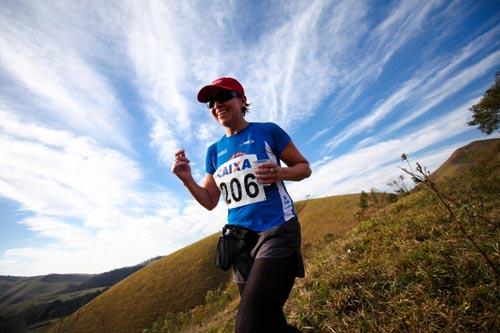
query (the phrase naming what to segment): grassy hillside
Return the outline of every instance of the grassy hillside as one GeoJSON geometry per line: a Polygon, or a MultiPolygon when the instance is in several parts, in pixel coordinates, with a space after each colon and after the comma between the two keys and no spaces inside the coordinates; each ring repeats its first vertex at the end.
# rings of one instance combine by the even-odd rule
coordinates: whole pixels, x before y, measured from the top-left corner
{"type": "Polygon", "coordinates": [[[358,208],[359,194],[344,195],[315,199],[299,202],[298,205],[302,206],[299,215],[302,229],[303,239],[303,245],[307,246],[317,244],[326,237],[335,237],[343,234],[354,227],[358,223],[355,217],[355,213],[358,208]]]}
{"type": "Polygon", "coordinates": [[[137,332],[154,321],[165,312],[182,310],[190,308],[203,302],[207,290],[211,290],[228,281],[230,275],[214,267],[214,252],[217,235],[213,235],[172,254],[150,265],[117,284],[85,306],[68,318],[57,324],[54,330],[65,332],[137,332]]]}
{"type": "MultiPolygon", "coordinates": [[[[385,202],[386,206],[371,201],[366,214],[356,216],[359,195],[351,195],[318,199],[296,203],[302,224],[307,278],[299,280],[286,307],[288,315],[292,322],[306,332],[413,331],[491,331],[499,327],[499,305],[498,279],[474,246],[463,234],[433,193],[421,186],[394,203],[385,202]]],[[[55,327],[55,331],[72,332],[140,332],[143,327],[145,332],[232,332],[238,301],[237,291],[232,283],[224,284],[230,277],[213,268],[213,253],[217,234],[173,254],[124,280],[55,327]],[[214,280],[200,288],[200,276],[214,280]]],[[[497,139],[481,143],[473,143],[452,156],[432,177],[440,180],[440,187],[455,203],[454,208],[468,232],[498,268],[500,255],[498,248],[499,230],[498,211],[500,194],[499,157],[500,145],[497,139]]]]}
{"type": "MultiPolygon", "coordinates": [[[[178,251],[145,268],[114,286],[78,311],[55,326],[52,331],[75,332],[125,332],[138,332],[147,327],[166,314],[192,308],[205,302],[207,292],[227,283],[231,278],[230,273],[225,273],[214,267],[214,253],[218,234],[215,234],[192,245],[178,251]]],[[[297,203],[297,207],[302,222],[304,243],[314,245],[328,235],[338,235],[355,225],[355,213],[358,198],[356,194],[318,199],[297,203]]]]}
{"type": "Polygon", "coordinates": [[[459,175],[463,171],[469,170],[470,168],[475,166],[482,159],[491,157],[495,158],[498,154],[500,139],[490,139],[488,140],[481,140],[472,142],[469,144],[456,150],[445,163],[444,163],[432,174],[432,178],[439,182],[448,178],[459,175]]]}
{"type": "MultiPolygon", "coordinates": [[[[453,220],[433,192],[421,186],[408,195],[400,197],[398,201],[380,209],[373,209],[357,227],[338,237],[325,237],[306,252],[306,279],[299,279],[286,306],[287,318],[305,332],[455,332],[459,331],[496,332],[500,326],[500,303],[499,278],[472,243],[461,232],[461,226],[480,247],[496,268],[500,267],[500,255],[498,243],[500,236],[500,140],[490,140],[479,143],[473,143],[457,151],[432,177],[440,182],[439,188],[453,203],[452,208],[459,220],[453,220]]],[[[234,284],[225,289],[220,289],[207,295],[205,304],[181,313],[166,313],[163,319],[146,328],[143,332],[233,332],[238,299],[234,284]]]]}
{"type": "Polygon", "coordinates": [[[449,213],[434,194],[424,189],[417,191],[380,211],[377,215],[364,221],[349,235],[327,245],[313,256],[307,265],[308,277],[298,283],[295,293],[287,306],[290,315],[300,327],[316,332],[399,331],[422,332],[495,332],[500,326],[500,305],[499,278],[470,240],[464,237],[459,226],[476,242],[498,269],[500,265],[498,241],[500,237],[500,223],[498,216],[500,181],[499,155],[497,154],[471,172],[465,172],[450,179],[441,188],[455,203],[453,209],[459,218],[458,222],[450,218],[449,213]],[[466,211],[467,207],[475,207],[474,211],[466,211]],[[474,191],[475,197],[469,196],[474,191]]]}

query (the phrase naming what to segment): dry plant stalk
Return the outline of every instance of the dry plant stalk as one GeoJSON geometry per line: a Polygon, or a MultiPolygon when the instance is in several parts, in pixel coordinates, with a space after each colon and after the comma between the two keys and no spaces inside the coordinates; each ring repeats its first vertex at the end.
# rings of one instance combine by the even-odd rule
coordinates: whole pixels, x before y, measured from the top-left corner
{"type": "Polygon", "coordinates": [[[404,172],[411,176],[415,183],[419,183],[423,184],[433,192],[447,211],[451,220],[457,225],[462,235],[471,242],[476,249],[481,255],[495,274],[497,285],[500,277],[500,272],[493,261],[488,256],[486,253],[466,230],[460,220],[456,215],[451,206],[453,199],[449,197],[444,193],[440,191],[430,177],[430,172],[425,167],[423,168],[417,161],[416,166],[416,172],[413,171],[409,162],[407,154],[402,153],[401,157],[408,165],[408,169],[400,167],[404,172]]]}

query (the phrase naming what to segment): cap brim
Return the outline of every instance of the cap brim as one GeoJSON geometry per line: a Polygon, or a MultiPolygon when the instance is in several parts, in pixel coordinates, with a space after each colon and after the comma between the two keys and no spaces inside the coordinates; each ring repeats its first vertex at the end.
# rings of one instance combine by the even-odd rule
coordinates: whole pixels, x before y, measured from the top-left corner
{"type": "Polygon", "coordinates": [[[213,99],[216,95],[225,89],[221,87],[212,85],[208,85],[204,87],[198,92],[197,98],[200,103],[206,103],[213,99]]]}

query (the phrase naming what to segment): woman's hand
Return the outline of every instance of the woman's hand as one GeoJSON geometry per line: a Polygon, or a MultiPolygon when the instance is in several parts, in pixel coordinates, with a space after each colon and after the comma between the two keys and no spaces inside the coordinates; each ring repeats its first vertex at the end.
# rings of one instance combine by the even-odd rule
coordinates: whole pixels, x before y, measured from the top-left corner
{"type": "Polygon", "coordinates": [[[268,185],[279,181],[283,180],[282,173],[283,168],[282,168],[275,163],[270,161],[269,162],[261,164],[255,169],[255,172],[257,180],[260,184],[268,185]]]}
{"type": "Polygon", "coordinates": [[[185,156],[185,152],[182,148],[175,153],[175,160],[172,166],[172,171],[183,183],[198,202],[203,206],[209,210],[211,210],[217,206],[220,195],[220,191],[215,182],[211,174],[207,173],[204,178],[201,186],[193,179],[190,166],[190,160],[185,156]]]}
{"type": "Polygon", "coordinates": [[[185,152],[182,148],[181,150],[178,150],[175,154],[175,160],[172,166],[172,167],[171,171],[185,184],[188,180],[192,178],[191,172],[190,163],[189,159],[186,157],[185,152]]]}
{"type": "Polygon", "coordinates": [[[298,150],[291,140],[281,153],[280,158],[288,167],[281,167],[271,161],[262,164],[257,167],[255,171],[257,180],[260,183],[266,185],[285,180],[299,181],[310,176],[311,170],[308,162],[298,150]]]}

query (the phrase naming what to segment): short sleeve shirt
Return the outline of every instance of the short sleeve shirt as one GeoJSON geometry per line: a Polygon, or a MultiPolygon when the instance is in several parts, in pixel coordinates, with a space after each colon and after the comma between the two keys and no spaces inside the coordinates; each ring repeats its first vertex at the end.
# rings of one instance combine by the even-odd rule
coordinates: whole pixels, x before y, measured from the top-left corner
{"type": "Polygon", "coordinates": [[[286,146],[291,140],[287,133],[277,125],[273,123],[251,123],[240,132],[231,136],[224,136],[208,148],[206,158],[205,169],[207,173],[212,174],[221,192],[223,201],[228,205],[228,223],[248,228],[258,232],[264,231],[281,224],[296,216],[293,206],[293,202],[282,181],[266,186],[257,183],[254,171],[256,160],[268,159],[280,165],[280,156],[286,146]]]}

